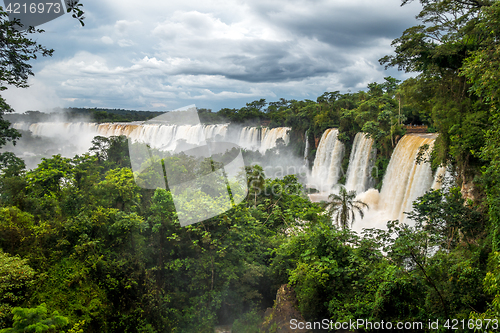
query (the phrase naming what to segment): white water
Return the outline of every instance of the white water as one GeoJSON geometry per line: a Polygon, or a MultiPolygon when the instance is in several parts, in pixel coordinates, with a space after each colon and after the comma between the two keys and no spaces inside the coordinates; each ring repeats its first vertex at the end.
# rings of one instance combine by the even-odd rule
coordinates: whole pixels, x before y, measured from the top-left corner
{"type": "Polygon", "coordinates": [[[398,143],[392,155],[383,180],[383,185],[380,193],[374,189],[370,189],[363,193],[359,194],[357,198],[369,204],[370,208],[366,213],[364,219],[356,221],[353,226],[353,230],[360,231],[364,228],[378,228],[385,229],[387,221],[398,219],[406,223],[412,224],[412,221],[406,218],[405,212],[412,212],[412,202],[421,196],[432,187],[434,180],[429,162],[416,163],[418,153],[421,146],[427,144],[432,148],[436,136],[432,134],[410,134],[404,136],[398,143]]]}
{"type": "Polygon", "coordinates": [[[262,141],[259,150],[261,153],[265,153],[265,151],[276,147],[276,141],[279,139],[283,139],[283,140],[287,146],[289,142],[289,137],[288,132],[292,129],[288,127],[278,127],[270,129],[264,128],[262,130],[262,141]]]}
{"type": "MultiPolygon", "coordinates": [[[[47,122],[43,123],[36,123],[32,124],[22,123],[14,123],[12,127],[19,130],[30,131],[35,136],[50,138],[60,142],[60,147],[51,147],[52,154],[59,153],[72,157],[76,154],[80,154],[86,152],[90,148],[92,139],[98,134],[98,125],[94,123],[80,122],[71,123],[55,122],[47,122]],[[69,154],[66,149],[60,148],[64,146],[71,146],[69,154]]],[[[28,152],[37,154],[42,152],[37,151],[35,152],[28,152]]]]}
{"type": "Polygon", "coordinates": [[[203,144],[209,140],[224,139],[227,131],[228,124],[206,125],[199,124],[197,125],[160,125],[156,124],[134,125],[122,125],[117,127],[115,124],[101,124],[99,127],[99,132],[107,136],[116,135],[124,135],[135,141],[150,144],[152,147],[164,150],[175,150],[178,144],[182,141],[188,144],[195,145],[203,144]]]}
{"type": "Polygon", "coordinates": [[[337,139],[338,131],[337,129],[327,129],[323,134],[318,146],[311,174],[308,181],[310,187],[314,187],[321,192],[330,193],[334,185],[336,185],[340,177],[341,171],[341,164],[344,152],[344,145],[337,139]]]}
{"type": "MultiPolygon", "coordinates": [[[[202,144],[207,140],[214,140],[221,141],[225,139],[233,142],[235,138],[227,138],[228,124],[202,125],[175,125],[131,123],[104,123],[100,124],[81,122],[69,123],[59,122],[29,123],[14,123],[13,127],[20,130],[28,130],[36,136],[55,138],[60,138],[63,143],[68,142],[77,147],[73,154],[79,154],[85,152],[90,148],[92,138],[98,135],[107,137],[124,135],[138,142],[146,142],[155,148],[167,150],[174,150],[179,143],[183,141],[188,144],[197,145],[202,144]]],[[[280,127],[271,129],[254,127],[243,127],[234,143],[246,149],[257,150],[262,153],[276,146],[276,140],[280,138],[284,140],[285,144],[289,143],[289,127],[280,127]]]]}
{"type": "Polygon", "coordinates": [[[63,137],[74,136],[79,135],[79,136],[88,134],[89,135],[93,135],[97,133],[98,125],[94,123],[78,122],[72,123],[52,122],[47,122],[43,123],[36,123],[32,124],[22,123],[14,123],[12,127],[19,130],[29,130],[32,134],[36,136],[53,137],[63,137]]]}
{"type": "Polygon", "coordinates": [[[438,190],[442,188],[447,178],[449,179],[451,176],[448,172],[447,167],[445,166],[441,166],[436,170],[435,174],[431,188],[434,190],[438,190]]]}
{"type": "Polygon", "coordinates": [[[308,130],[306,130],[304,137],[305,137],[305,141],[304,158],[304,165],[308,170],[309,166],[309,159],[308,161],[309,149],[310,149],[309,146],[308,134],[308,130]]]}
{"type": "Polygon", "coordinates": [[[256,150],[261,147],[260,146],[261,136],[261,132],[259,128],[255,127],[245,127],[241,129],[238,142],[240,146],[241,147],[245,149],[252,150],[256,150]]]}
{"type": "Polygon", "coordinates": [[[374,165],[376,154],[376,149],[373,144],[374,140],[364,133],[357,133],[355,137],[352,149],[350,156],[345,187],[349,191],[356,191],[356,193],[361,193],[367,190],[371,186],[373,186],[373,179],[371,176],[371,169],[374,165]]]}

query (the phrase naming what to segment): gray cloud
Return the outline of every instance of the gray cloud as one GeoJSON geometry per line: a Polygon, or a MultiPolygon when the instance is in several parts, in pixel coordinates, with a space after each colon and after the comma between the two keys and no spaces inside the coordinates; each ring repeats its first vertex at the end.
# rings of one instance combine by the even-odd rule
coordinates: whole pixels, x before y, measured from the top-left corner
{"type": "Polygon", "coordinates": [[[56,50],[53,58],[35,62],[36,85],[26,90],[10,89],[5,95],[8,101],[21,112],[27,109],[42,109],[40,104],[25,96],[51,95],[50,105],[58,103],[62,106],[95,106],[115,108],[158,109],[176,108],[195,102],[203,108],[239,107],[256,98],[276,99],[282,97],[290,99],[314,98],[327,91],[365,88],[368,82],[379,81],[389,74],[402,78],[406,75],[393,71],[386,73],[376,60],[391,52],[390,42],[406,28],[415,24],[414,18],[419,6],[399,7],[399,0],[383,0],[375,2],[364,0],[339,1],[331,0],[262,0],[222,2],[218,1],[146,2],[104,0],[86,3],[87,22],[84,28],[67,15],[41,26],[47,31],[38,38],[39,42],[56,50]],[[27,106],[27,100],[32,101],[31,107],[27,106]]]}

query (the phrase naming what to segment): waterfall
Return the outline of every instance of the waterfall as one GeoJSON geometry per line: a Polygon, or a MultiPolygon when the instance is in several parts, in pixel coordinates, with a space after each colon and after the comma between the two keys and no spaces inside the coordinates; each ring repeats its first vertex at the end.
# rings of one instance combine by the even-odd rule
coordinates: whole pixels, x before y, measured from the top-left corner
{"type": "Polygon", "coordinates": [[[352,149],[350,156],[345,187],[349,191],[355,190],[357,194],[364,192],[371,186],[373,186],[373,180],[371,176],[371,168],[373,167],[376,154],[376,148],[373,146],[374,140],[364,133],[357,133],[355,137],[352,149]]]}
{"type": "Polygon", "coordinates": [[[362,193],[359,193],[356,199],[360,200],[368,204],[370,208],[366,211],[363,219],[354,221],[353,229],[359,232],[364,228],[375,228],[386,229],[386,222],[397,219],[405,223],[412,224],[414,221],[407,219],[405,212],[412,212],[412,203],[419,197],[434,186],[438,186],[436,180],[443,171],[438,169],[434,178],[429,162],[424,162],[416,163],[420,147],[426,144],[432,149],[436,136],[435,134],[406,134],[398,143],[392,155],[384,176],[382,188],[380,192],[372,188],[362,193]]]}
{"type": "Polygon", "coordinates": [[[447,172],[447,167],[445,166],[441,166],[436,170],[435,174],[431,188],[434,190],[438,190],[441,189],[446,178],[448,178],[446,174],[447,172]]]}
{"type": "Polygon", "coordinates": [[[238,142],[239,146],[245,149],[252,150],[257,150],[260,146],[260,132],[259,128],[255,127],[245,127],[241,130],[238,142]]]}
{"type": "Polygon", "coordinates": [[[429,162],[416,163],[418,153],[420,147],[426,144],[432,148],[435,139],[435,135],[418,135],[410,134],[404,136],[398,143],[392,155],[383,180],[383,186],[380,193],[379,210],[385,210],[389,219],[396,219],[405,220],[405,212],[411,211],[413,201],[430,189],[433,182],[432,172],[429,162]]]}
{"type": "Polygon", "coordinates": [[[276,127],[278,128],[268,129],[267,128],[263,129],[262,137],[263,137],[259,151],[264,154],[266,150],[276,147],[276,142],[278,139],[282,139],[286,145],[289,143],[289,137],[288,132],[292,129],[288,127],[276,127]]]}
{"type": "Polygon", "coordinates": [[[308,134],[309,130],[306,130],[305,135],[305,141],[304,158],[304,165],[308,170],[309,166],[309,162],[308,158],[309,152],[309,145],[308,134]]]}
{"type": "Polygon", "coordinates": [[[329,192],[335,184],[337,184],[339,177],[340,179],[341,166],[344,150],[344,145],[337,139],[338,131],[337,129],[327,129],[322,136],[318,146],[309,182],[309,184],[314,186],[321,191],[329,192]]]}
{"type": "Polygon", "coordinates": [[[109,137],[112,136],[117,136],[124,135],[128,137],[129,137],[132,132],[138,127],[141,126],[137,124],[121,123],[103,123],[98,125],[98,135],[109,137]]]}
{"type": "Polygon", "coordinates": [[[21,122],[17,122],[19,123],[14,123],[12,124],[12,128],[19,130],[25,131],[29,131],[30,124],[29,123],[21,122]]]}
{"type": "Polygon", "coordinates": [[[276,146],[276,140],[280,138],[284,140],[285,144],[289,144],[289,127],[280,127],[271,129],[255,127],[246,127],[242,128],[237,138],[229,139],[227,135],[229,124],[220,124],[206,125],[202,124],[192,125],[184,125],[136,123],[93,123],[77,122],[73,123],[55,122],[47,122],[43,123],[14,123],[13,128],[21,130],[29,131],[36,136],[58,138],[62,138],[67,141],[71,138],[72,143],[80,142],[83,148],[74,153],[82,153],[90,147],[90,142],[94,136],[98,135],[107,137],[123,135],[136,141],[149,143],[152,147],[165,150],[174,150],[179,142],[183,141],[188,144],[193,145],[201,144],[206,140],[214,140],[218,141],[229,140],[246,149],[257,150],[262,153],[276,146]]]}
{"type": "Polygon", "coordinates": [[[276,140],[280,138],[284,140],[285,144],[289,144],[289,132],[291,128],[287,127],[279,127],[271,129],[264,127],[245,127],[241,129],[238,141],[238,145],[244,149],[253,150],[257,150],[263,154],[267,150],[276,147],[276,140]]]}
{"type": "Polygon", "coordinates": [[[115,136],[124,135],[136,141],[149,143],[152,147],[166,150],[173,149],[176,141],[183,140],[189,144],[199,144],[205,141],[205,139],[215,139],[217,136],[224,137],[226,133],[228,124],[210,125],[174,125],[152,124],[133,124],[105,123],[99,125],[98,134],[105,136],[115,136]]]}
{"type": "Polygon", "coordinates": [[[97,135],[97,126],[95,123],[77,122],[73,123],[53,122],[45,122],[43,123],[14,123],[12,127],[19,130],[30,131],[33,135],[37,136],[50,137],[65,137],[97,135]]]}

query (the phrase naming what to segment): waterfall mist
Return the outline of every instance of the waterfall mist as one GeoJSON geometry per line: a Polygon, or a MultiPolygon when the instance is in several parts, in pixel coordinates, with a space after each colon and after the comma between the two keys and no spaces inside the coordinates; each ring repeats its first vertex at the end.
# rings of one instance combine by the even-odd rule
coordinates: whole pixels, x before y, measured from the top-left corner
{"type": "MultiPolygon", "coordinates": [[[[53,155],[60,154],[65,157],[69,157],[86,152],[91,145],[91,140],[96,134],[96,124],[90,123],[88,118],[80,117],[69,122],[66,113],[61,113],[43,114],[44,122],[36,122],[40,116],[37,112],[33,117],[27,115],[25,121],[21,122],[13,122],[12,127],[18,130],[22,136],[15,145],[8,143],[0,150],[14,152],[18,157],[23,158],[26,164],[27,168],[31,169],[36,167],[42,158],[47,158],[53,155]]],[[[6,119],[9,120],[9,115],[6,115],[6,119]]]]}
{"type": "MultiPolygon", "coordinates": [[[[398,219],[407,223],[412,223],[406,216],[405,212],[412,211],[412,202],[429,190],[442,188],[443,178],[450,180],[451,176],[445,167],[439,167],[433,175],[429,162],[424,158],[421,162],[417,161],[421,147],[425,145],[432,149],[436,136],[435,134],[413,134],[405,135],[398,143],[392,155],[384,176],[381,191],[372,188],[374,184],[372,173],[377,171],[374,167],[376,152],[374,145],[374,140],[364,133],[357,133],[354,140],[345,177],[345,186],[348,191],[356,191],[356,199],[367,203],[369,207],[363,219],[357,218],[353,225],[353,229],[359,232],[364,228],[385,228],[387,221],[398,219]]],[[[308,179],[308,186],[318,189],[319,193],[309,195],[312,201],[328,200],[329,194],[337,193],[339,186],[338,182],[341,176],[341,164],[344,150],[344,146],[337,138],[338,130],[333,128],[325,130],[318,145],[313,167],[308,179]]]]}
{"type": "Polygon", "coordinates": [[[364,228],[376,228],[385,229],[387,221],[397,219],[411,225],[414,222],[407,218],[405,213],[413,210],[412,205],[413,201],[435,186],[436,189],[439,185],[438,177],[444,173],[443,169],[437,170],[434,177],[431,168],[430,163],[425,159],[421,161],[417,161],[419,155],[420,147],[428,145],[431,149],[436,138],[436,134],[407,134],[398,143],[392,155],[384,176],[382,188],[380,194],[375,188],[358,194],[358,199],[363,201],[370,205],[370,209],[366,213],[364,218],[356,221],[353,226],[353,229],[359,232],[364,228]]]}
{"type": "Polygon", "coordinates": [[[73,157],[77,154],[84,154],[90,148],[92,139],[96,136],[110,137],[123,135],[137,142],[150,144],[152,148],[171,151],[188,148],[200,144],[206,139],[216,142],[230,142],[243,148],[246,165],[257,164],[263,166],[266,177],[279,178],[289,174],[301,174],[305,176],[307,168],[303,164],[302,158],[294,156],[291,149],[287,146],[290,141],[289,128],[285,127],[272,128],[260,127],[244,127],[227,123],[217,124],[201,124],[179,125],[161,123],[139,122],[115,123],[97,123],[81,120],[68,122],[64,114],[51,116],[50,121],[38,122],[13,122],[12,127],[20,131],[23,136],[14,147],[11,143],[2,149],[6,151],[11,151],[25,160],[28,168],[35,168],[42,159],[56,154],[60,154],[65,157],[73,157]]]}
{"type": "MultiPolygon", "coordinates": [[[[14,123],[13,127],[22,132],[23,136],[16,146],[9,144],[2,150],[13,152],[24,159],[28,168],[35,168],[42,158],[58,154],[68,157],[87,152],[94,137],[98,135],[106,137],[124,135],[136,142],[148,143],[155,149],[174,151],[199,144],[207,138],[215,143],[220,142],[227,142],[235,144],[242,148],[245,165],[260,164],[267,178],[281,178],[290,174],[296,174],[303,183],[320,191],[310,197],[314,201],[326,200],[328,195],[337,191],[339,179],[345,176],[345,186],[349,191],[355,190],[358,198],[370,206],[363,219],[356,220],[352,228],[358,232],[363,228],[384,228],[387,221],[395,219],[406,220],[406,213],[412,209],[412,202],[431,188],[438,189],[447,174],[446,168],[441,167],[433,174],[428,162],[416,163],[420,147],[427,144],[432,148],[436,136],[432,134],[412,134],[404,136],[398,143],[392,155],[384,177],[381,191],[372,188],[374,181],[371,175],[376,154],[373,140],[363,133],[358,133],[355,137],[349,159],[347,173],[343,176],[341,164],[345,151],[344,145],[338,139],[338,129],[328,129],[324,132],[318,145],[314,163],[310,171],[305,163],[303,157],[295,156],[290,143],[290,128],[284,127],[275,128],[240,126],[228,123],[180,125],[147,123],[103,123],[99,124],[85,121],[67,122],[63,115],[59,115],[47,122],[34,123],[22,122],[14,123]]],[[[307,156],[309,147],[303,152],[307,156]]]]}

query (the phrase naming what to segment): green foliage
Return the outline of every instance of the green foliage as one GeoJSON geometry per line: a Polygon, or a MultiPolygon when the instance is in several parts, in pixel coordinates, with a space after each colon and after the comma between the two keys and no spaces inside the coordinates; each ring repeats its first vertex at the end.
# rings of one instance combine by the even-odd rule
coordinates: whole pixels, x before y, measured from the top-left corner
{"type": "Polygon", "coordinates": [[[16,207],[0,207],[0,247],[12,253],[24,246],[28,245],[37,232],[40,228],[35,225],[33,216],[30,214],[22,211],[16,207]]]}
{"type": "MultiPolygon", "coordinates": [[[[456,70],[461,67],[463,61],[467,55],[467,51],[474,49],[478,36],[468,35],[475,24],[478,12],[484,7],[490,6],[493,2],[488,0],[484,1],[466,0],[462,1],[452,0],[430,0],[421,0],[422,8],[417,17],[423,24],[408,28],[401,37],[395,39],[391,44],[396,47],[396,55],[380,58],[380,63],[389,66],[398,66],[399,70],[423,72],[435,70],[438,68],[456,70]]],[[[408,4],[412,0],[402,0],[402,5],[408,4]]]]}
{"type": "Polygon", "coordinates": [[[490,295],[494,296],[494,297],[488,309],[485,313],[481,314],[475,314],[474,318],[496,318],[500,316],[500,298],[499,294],[500,286],[500,253],[496,251],[491,253],[490,254],[488,265],[490,270],[487,273],[484,279],[484,290],[490,295]]]}
{"type": "Polygon", "coordinates": [[[347,192],[346,188],[342,186],[340,188],[339,194],[331,194],[328,198],[329,200],[325,207],[328,213],[331,217],[335,216],[334,219],[338,227],[342,227],[344,229],[351,227],[354,222],[356,213],[358,213],[362,219],[364,216],[363,208],[370,208],[367,204],[359,200],[355,200],[356,195],[355,191],[351,191],[347,192]]]}
{"type": "Polygon", "coordinates": [[[117,208],[117,209],[129,211],[134,209],[134,207],[138,205],[140,199],[139,188],[135,183],[133,174],[131,169],[126,168],[110,169],[106,174],[104,180],[98,184],[96,189],[100,195],[99,196],[104,201],[100,202],[103,206],[117,208]]]}
{"type": "Polygon", "coordinates": [[[230,330],[235,333],[260,333],[260,326],[262,322],[262,318],[254,311],[246,313],[242,316],[236,320],[234,322],[230,330]]]}
{"type": "MultiPolygon", "coordinates": [[[[303,151],[305,131],[311,147],[327,128],[339,128],[339,138],[349,149],[357,132],[364,131],[377,142],[376,177],[379,188],[392,151],[405,130],[403,124],[425,124],[440,133],[432,153],[434,167],[447,161],[455,166],[463,183],[480,176],[482,192],[472,201],[463,199],[459,188],[429,192],[417,200],[407,218],[416,223],[410,226],[392,220],[386,230],[365,230],[361,237],[347,229],[357,210],[361,212],[365,205],[354,201],[354,195],[342,189],[329,205],[343,228],[334,226],[327,210],[309,201],[298,178],[291,175],[269,180],[258,164],[241,171],[250,192],[242,203],[202,222],[181,228],[176,205],[190,212],[222,206],[206,193],[211,185],[197,178],[197,190],[175,193],[176,204],[168,187],[149,191],[137,186],[146,183],[161,183],[163,176],[151,167],[135,177],[130,167],[128,140],[124,137],[95,137],[90,154],[67,159],[58,155],[43,160],[34,170],[26,171],[23,161],[8,153],[0,155],[0,247],[9,254],[0,252],[0,318],[7,332],[27,331],[62,331],[64,325],[69,332],[213,332],[214,325],[234,322],[234,332],[259,332],[260,311],[272,305],[278,286],[288,282],[296,292],[299,310],[306,319],[422,321],[432,318],[487,318],[499,315],[500,173],[498,91],[498,52],[500,4],[488,1],[422,1],[421,25],[407,29],[393,44],[397,54],[380,59],[385,64],[421,74],[402,83],[388,76],[383,83],[368,83],[367,90],[354,93],[326,92],[315,100],[254,101],[239,109],[199,110],[202,121],[218,123],[223,119],[242,124],[292,127],[290,147],[282,143],[262,157],[246,152],[246,158],[252,162],[303,151]],[[14,318],[9,313],[13,306],[26,306],[14,310],[14,318]],[[49,315],[47,308],[59,311],[49,315]]],[[[161,159],[153,153],[153,159],[174,172],[168,175],[183,182],[212,172],[218,165],[212,161],[179,156],[161,159]]],[[[36,46],[17,36],[18,40],[3,40],[4,45],[29,48],[11,63],[5,61],[2,82],[12,81],[24,87],[36,46]]],[[[98,121],[135,120],[138,116],[125,110],[73,109],[70,114],[90,114],[98,121]]],[[[0,145],[18,138],[7,122],[0,122],[0,145]]],[[[2,99],[0,112],[11,111],[2,99]]],[[[44,119],[37,112],[23,116],[44,119]]],[[[151,163],[150,156],[144,156],[142,163],[151,163]]],[[[231,152],[219,160],[229,161],[231,152]]],[[[76,18],[82,18],[77,5],[76,18]]]]}
{"type": "MultiPolygon", "coordinates": [[[[483,129],[487,125],[489,116],[484,100],[476,98],[469,90],[470,86],[461,74],[463,67],[469,78],[475,75],[472,71],[472,62],[468,56],[483,54],[481,50],[488,41],[487,34],[476,26],[482,26],[484,13],[497,6],[494,1],[465,1],[447,0],[445,1],[420,1],[423,7],[417,18],[421,20],[423,24],[407,29],[402,36],[393,41],[396,54],[379,59],[382,65],[397,67],[408,72],[422,72],[417,78],[407,80],[403,83],[400,96],[407,105],[403,110],[410,113],[410,118],[426,122],[440,134],[435,144],[434,164],[456,163],[460,174],[464,181],[470,181],[483,163],[479,157],[479,152],[485,141],[483,129]]],[[[403,0],[403,5],[409,2],[403,0]]]]}
{"type": "Polygon", "coordinates": [[[358,243],[357,237],[347,230],[339,230],[323,223],[308,225],[303,232],[299,232],[278,248],[272,265],[274,273],[282,278],[288,275],[288,282],[293,285],[299,301],[299,309],[306,319],[332,318],[334,320],[347,320],[355,318],[371,318],[371,305],[374,300],[374,294],[382,278],[378,266],[383,264],[380,252],[370,248],[371,245],[364,241],[358,243]],[[360,246],[353,247],[349,244],[356,244],[360,246]]]}
{"type": "Polygon", "coordinates": [[[23,160],[17,157],[13,153],[9,152],[4,152],[0,154],[0,166],[3,177],[7,177],[18,176],[22,174],[26,166],[23,160]]]}
{"type": "Polygon", "coordinates": [[[92,147],[88,150],[96,156],[98,160],[107,170],[119,167],[130,167],[130,160],[128,146],[128,139],[124,136],[113,136],[108,138],[100,136],[96,136],[92,141],[92,147]]]}
{"type": "Polygon", "coordinates": [[[0,6],[0,30],[4,38],[1,39],[0,48],[2,50],[1,54],[0,63],[1,72],[0,79],[0,90],[4,90],[8,88],[3,84],[13,85],[22,88],[28,87],[27,82],[29,76],[33,74],[32,67],[28,62],[31,60],[36,59],[38,54],[45,56],[51,56],[53,52],[27,37],[30,33],[43,32],[43,30],[36,30],[32,27],[24,31],[18,31],[19,23],[8,20],[8,15],[0,6]]]}
{"type": "Polygon", "coordinates": [[[461,241],[472,245],[485,230],[485,223],[483,214],[470,204],[463,199],[459,188],[452,188],[444,194],[441,190],[432,191],[427,193],[414,202],[413,206],[414,210],[408,214],[409,218],[417,222],[418,225],[425,225],[425,229],[440,239],[435,239],[436,244],[443,248],[451,249],[458,245],[461,241]]]}
{"type": "Polygon", "coordinates": [[[494,227],[495,238],[493,246],[498,249],[498,239],[500,215],[498,212],[498,188],[500,152],[499,131],[500,127],[498,97],[498,71],[499,53],[498,38],[500,35],[500,28],[498,19],[500,14],[500,6],[498,2],[494,2],[492,6],[484,9],[479,17],[479,21],[474,28],[474,33],[483,36],[481,47],[470,54],[465,63],[462,69],[462,73],[467,79],[471,85],[470,90],[483,99],[489,104],[490,110],[489,125],[485,132],[485,144],[480,148],[481,152],[480,155],[482,159],[488,162],[483,171],[491,222],[494,227]]]}
{"type": "Polygon", "coordinates": [[[58,311],[53,312],[50,317],[47,314],[48,311],[45,304],[41,304],[35,308],[25,308],[17,307],[12,310],[14,317],[14,322],[13,327],[0,330],[1,333],[14,333],[37,332],[56,332],[61,328],[68,324],[68,320],[66,317],[59,315],[58,311]]]}
{"type": "Polygon", "coordinates": [[[11,320],[10,312],[11,312],[13,306],[19,305],[25,298],[26,289],[33,284],[34,280],[35,271],[27,264],[27,260],[17,257],[13,257],[0,250],[0,328],[5,327],[11,320]]]}
{"type": "MultiPolygon", "coordinates": [[[[403,316],[410,315],[421,319],[432,317],[448,318],[452,312],[456,317],[467,318],[470,308],[476,309],[484,307],[485,300],[480,287],[480,282],[485,270],[484,255],[481,248],[476,245],[467,242],[473,231],[481,231],[481,226],[474,226],[481,215],[472,208],[463,205],[463,199],[453,189],[444,196],[440,191],[429,192],[414,203],[414,212],[408,215],[417,222],[413,227],[394,221],[388,223],[388,231],[380,233],[385,243],[384,251],[387,251],[389,260],[396,265],[397,271],[404,279],[409,292],[400,295],[401,286],[391,292],[386,290],[377,297],[382,297],[385,310],[381,313],[390,314],[391,303],[396,303],[395,297],[406,305],[401,307],[403,316]],[[425,290],[424,296],[410,296],[425,290]],[[408,300],[407,295],[413,298],[408,300]]],[[[474,238],[475,242],[480,236],[476,233],[474,238]]]]}

